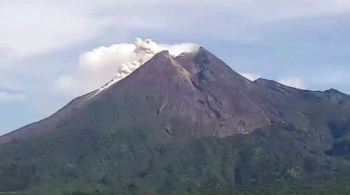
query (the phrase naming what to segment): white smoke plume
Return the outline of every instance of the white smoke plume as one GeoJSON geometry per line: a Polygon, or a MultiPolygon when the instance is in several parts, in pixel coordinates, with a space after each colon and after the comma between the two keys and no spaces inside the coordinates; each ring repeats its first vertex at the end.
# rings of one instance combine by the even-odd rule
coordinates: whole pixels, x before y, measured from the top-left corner
{"type": "Polygon", "coordinates": [[[67,92],[72,95],[79,95],[98,89],[102,90],[117,82],[130,74],[155,55],[155,54],[165,50],[169,51],[170,55],[177,56],[184,52],[195,52],[200,47],[196,44],[192,43],[185,43],[170,45],[172,44],[159,44],[149,39],[143,39],[137,38],[135,43],[126,43],[114,44],[106,47],[104,46],[100,47],[85,53],[80,56],[80,61],[78,71],[73,74],[60,76],[55,82],[55,88],[60,91],[67,92]]]}

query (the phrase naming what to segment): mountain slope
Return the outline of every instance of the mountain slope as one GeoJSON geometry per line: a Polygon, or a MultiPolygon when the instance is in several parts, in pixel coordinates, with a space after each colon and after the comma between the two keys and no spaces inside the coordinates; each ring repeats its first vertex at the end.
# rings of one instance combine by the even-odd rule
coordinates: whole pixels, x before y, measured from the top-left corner
{"type": "Polygon", "coordinates": [[[344,157],[350,154],[348,137],[350,130],[350,97],[335,90],[323,92],[306,91],[285,86],[276,82],[262,79],[252,82],[233,71],[225,63],[201,47],[197,52],[184,53],[178,56],[172,56],[166,51],[160,52],[127,77],[102,90],[92,92],[76,99],[55,114],[48,118],[0,137],[0,173],[5,176],[0,179],[0,191],[30,190],[39,193],[55,192],[59,193],[79,187],[89,190],[100,189],[112,189],[127,193],[135,193],[146,192],[164,194],[214,190],[225,191],[247,184],[270,184],[288,182],[300,182],[312,178],[322,180],[324,175],[330,178],[335,178],[340,174],[346,174],[348,160],[344,157]]]}

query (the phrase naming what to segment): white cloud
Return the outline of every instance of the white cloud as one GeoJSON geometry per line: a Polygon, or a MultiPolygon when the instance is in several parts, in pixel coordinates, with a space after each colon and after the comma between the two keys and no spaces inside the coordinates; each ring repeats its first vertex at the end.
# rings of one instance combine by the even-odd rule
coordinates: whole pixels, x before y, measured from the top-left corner
{"type": "Polygon", "coordinates": [[[104,86],[107,82],[111,81],[107,86],[116,82],[124,78],[138,68],[157,53],[164,50],[168,50],[171,55],[176,56],[184,52],[190,52],[198,49],[198,45],[191,43],[173,44],[175,45],[163,44],[158,44],[149,39],[144,40],[139,39],[134,43],[122,43],[99,47],[91,51],[81,54],[79,67],[77,72],[73,74],[63,75],[58,78],[55,82],[55,89],[69,93],[69,94],[78,95],[92,91],[104,86]]]}
{"type": "Polygon", "coordinates": [[[28,2],[13,1],[9,3],[1,3],[0,10],[0,24],[1,28],[0,35],[0,40],[1,50],[6,51],[6,58],[12,58],[25,57],[45,53],[55,49],[59,49],[97,36],[100,32],[99,29],[107,23],[102,19],[104,18],[93,17],[87,13],[79,11],[73,11],[59,4],[55,6],[48,3],[28,2]]]}
{"type": "Polygon", "coordinates": [[[25,93],[19,91],[9,90],[1,90],[0,88],[0,105],[5,105],[9,104],[18,103],[25,101],[27,97],[25,93]]]}
{"type": "MultiPolygon", "coordinates": [[[[150,1],[140,0],[136,1],[132,0],[110,1],[82,0],[72,1],[64,0],[57,2],[39,0],[35,1],[25,1],[14,0],[2,2],[0,8],[0,40],[1,50],[6,47],[7,53],[10,57],[27,56],[44,53],[53,49],[61,48],[88,39],[94,38],[108,28],[118,28],[120,33],[131,31],[135,29],[148,29],[155,28],[159,29],[193,32],[194,28],[188,28],[190,24],[206,21],[204,26],[198,26],[198,31],[210,31],[217,28],[208,28],[208,26],[250,27],[255,23],[262,23],[328,14],[337,14],[346,12],[350,10],[350,1],[338,0],[321,0],[316,2],[307,0],[285,1],[268,0],[264,1],[257,0],[241,1],[237,0],[201,1],[195,1],[191,2],[182,0],[176,1],[162,1],[156,0],[150,1]],[[234,20],[217,21],[213,19],[213,14],[217,14],[215,10],[222,10],[228,19],[234,17],[234,20]],[[199,7],[203,11],[199,13],[195,12],[199,7]]],[[[237,36],[245,36],[235,28],[231,28],[231,34],[237,36]]]]}
{"type": "Polygon", "coordinates": [[[301,78],[295,77],[291,77],[289,78],[285,78],[278,80],[278,82],[288,86],[300,89],[305,89],[305,84],[303,79],[301,78]]]}
{"type": "Polygon", "coordinates": [[[240,73],[241,75],[248,79],[252,81],[254,81],[259,78],[260,78],[260,76],[256,74],[252,73],[240,73]]]}
{"type": "Polygon", "coordinates": [[[205,0],[201,1],[197,0],[191,2],[183,0],[176,1],[142,0],[122,0],[118,1],[106,0],[99,1],[95,0],[58,1],[48,1],[40,0],[34,1],[6,0],[1,3],[0,10],[0,45],[1,55],[14,58],[31,56],[62,48],[97,37],[110,28],[118,29],[117,37],[126,34],[134,30],[156,30],[184,33],[213,33],[221,36],[221,32],[230,33],[232,37],[242,38],[242,37],[254,39],[254,25],[306,17],[343,13],[350,10],[350,1],[338,0],[321,0],[316,2],[307,0],[287,1],[268,0],[264,1],[256,0],[243,1],[237,0],[221,0],[215,1],[205,0]],[[221,10],[224,17],[212,17],[218,14],[215,10],[221,10]],[[196,28],[191,28],[192,24],[203,23],[204,20],[204,25],[196,25],[196,28]],[[201,12],[194,11],[201,8],[201,12]],[[248,33],[249,29],[253,32],[248,33]]]}

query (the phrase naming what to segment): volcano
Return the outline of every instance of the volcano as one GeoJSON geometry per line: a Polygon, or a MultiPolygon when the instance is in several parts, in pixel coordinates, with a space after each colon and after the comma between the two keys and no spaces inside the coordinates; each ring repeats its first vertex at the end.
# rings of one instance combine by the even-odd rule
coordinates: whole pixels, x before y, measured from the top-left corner
{"type": "Polygon", "coordinates": [[[292,88],[273,81],[262,79],[251,81],[237,73],[222,61],[204,48],[199,46],[196,50],[173,55],[167,51],[159,51],[138,62],[136,68],[128,73],[118,77],[99,89],[75,99],[53,115],[41,121],[31,124],[0,137],[0,191],[8,192],[13,191],[60,194],[70,190],[83,189],[88,191],[111,190],[118,194],[180,194],[206,191],[223,193],[232,191],[240,186],[252,185],[257,186],[285,183],[312,183],[347,176],[350,151],[350,96],[333,89],[322,91],[311,91],[292,88]]]}

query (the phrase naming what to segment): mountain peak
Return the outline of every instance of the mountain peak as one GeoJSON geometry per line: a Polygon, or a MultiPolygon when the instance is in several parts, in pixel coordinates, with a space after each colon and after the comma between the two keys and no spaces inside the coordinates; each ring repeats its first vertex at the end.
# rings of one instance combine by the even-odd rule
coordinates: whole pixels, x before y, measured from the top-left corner
{"type": "Polygon", "coordinates": [[[324,91],[325,93],[334,94],[345,95],[347,95],[343,93],[336,89],[332,88],[329,89],[324,91]]]}
{"type": "Polygon", "coordinates": [[[153,58],[158,58],[159,56],[176,57],[180,55],[187,54],[196,54],[200,46],[196,44],[192,43],[177,44],[173,45],[162,44],[158,44],[150,39],[145,39],[137,38],[135,43],[133,44],[134,48],[132,58],[128,61],[118,66],[115,77],[113,78],[107,83],[100,88],[98,93],[108,88],[119,81],[123,79],[139,68],[148,61],[153,58]]]}
{"type": "MultiPolygon", "coordinates": [[[[188,179],[199,184],[217,187],[243,184],[258,181],[288,181],[295,171],[300,177],[310,173],[310,179],[315,178],[314,172],[329,171],[328,165],[338,166],[339,159],[332,160],[335,155],[350,154],[349,149],[348,137],[350,130],[350,98],[341,95],[338,91],[332,90],[322,93],[314,93],[285,86],[274,81],[263,79],[259,79],[253,82],[235,72],[221,60],[202,47],[197,50],[187,50],[175,48],[157,50],[157,45],[150,40],[138,40],[135,44],[135,58],[137,63],[127,63],[121,71],[122,75],[98,91],[78,98],[50,117],[0,137],[0,171],[6,180],[0,180],[0,191],[9,191],[27,189],[38,189],[42,186],[52,185],[52,189],[59,189],[63,184],[57,182],[66,181],[68,187],[85,182],[89,185],[120,189],[129,189],[138,194],[134,189],[142,189],[144,182],[155,188],[154,192],[171,193],[175,189],[181,189],[188,179]],[[317,168],[312,170],[303,165],[311,160],[311,164],[318,163],[317,168]],[[282,166],[275,169],[275,163],[282,166]],[[221,179],[224,183],[217,183],[221,179]],[[172,185],[169,189],[169,180],[172,185]]],[[[335,169],[347,166],[345,162],[335,169]]]]}
{"type": "Polygon", "coordinates": [[[158,44],[150,39],[145,39],[137,38],[135,44],[135,53],[140,56],[149,55],[152,57],[157,53],[164,51],[168,51],[170,55],[175,57],[180,55],[184,53],[195,53],[202,48],[202,47],[197,44],[193,43],[176,44],[172,45],[164,44],[158,44]]]}
{"type": "Polygon", "coordinates": [[[173,56],[171,56],[169,51],[168,50],[164,50],[162,51],[161,51],[155,54],[151,59],[153,58],[153,59],[165,57],[167,58],[171,58],[173,56]]]}

